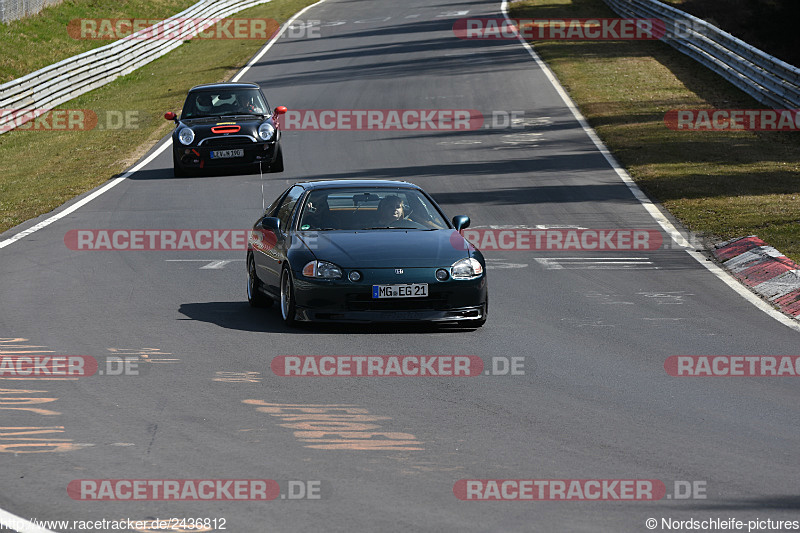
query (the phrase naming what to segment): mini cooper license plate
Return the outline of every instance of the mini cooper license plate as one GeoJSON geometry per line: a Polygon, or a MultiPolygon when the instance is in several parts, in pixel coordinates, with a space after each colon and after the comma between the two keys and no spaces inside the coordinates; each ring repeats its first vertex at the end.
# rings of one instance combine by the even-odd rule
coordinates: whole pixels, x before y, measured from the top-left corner
{"type": "Polygon", "coordinates": [[[372,298],[403,298],[424,297],[428,297],[428,284],[393,284],[389,285],[372,285],[372,298]]]}
{"type": "Polygon", "coordinates": [[[225,150],[211,151],[210,156],[212,159],[235,158],[244,156],[244,149],[234,149],[232,150],[225,150]]]}

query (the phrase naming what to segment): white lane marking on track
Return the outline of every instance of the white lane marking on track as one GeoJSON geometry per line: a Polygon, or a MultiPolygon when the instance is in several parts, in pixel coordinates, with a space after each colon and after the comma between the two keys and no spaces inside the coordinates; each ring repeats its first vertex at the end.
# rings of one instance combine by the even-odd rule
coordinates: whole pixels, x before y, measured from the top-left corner
{"type": "Polygon", "coordinates": [[[225,259],[221,260],[201,259],[167,259],[166,262],[200,262],[207,263],[199,269],[223,269],[227,265],[231,263],[236,262],[244,261],[246,259],[225,259]]]}
{"type": "MultiPolygon", "coordinates": [[[[169,146],[171,146],[171,136],[149,156],[118,178],[63,211],[28,229],[18,233],[0,243],[1,249],[65,217],[111,189],[127,178],[140,170],[151,162],[169,146]]],[[[19,533],[55,533],[1,509],[0,510],[0,524],[6,527],[15,526],[13,530],[19,533]]],[[[258,54],[232,81],[237,81],[257,61],[268,51],[286,29],[290,25],[305,12],[311,8],[325,2],[326,0],[319,1],[297,12],[258,54]]]]}
{"type": "Polygon", "coordinates": [[[636,293],[647,298],[651,298],[659,305],[681,305],[685,302],[684,298],[688,296],[694,296],[694,294],[683,291],[668,291],[664,292],[638,292],[636,293]]]}
{"type": "Polygon", "coordinates": [[[149,156],[131,169],[93,193],[64,210],[31,227],[16,234],[0,243],[0,249],[5,247],[24,238],[72,213],[113,188],[130,176],[140,170],[151,162],[166,149],[166,147],[171,146],[171,137],[170,137],[149,156]]]}
{"type": "MultiPolygon", "coordinates": [[[[577,108],[575,104],[555,77],[552,71],[521,35],[517,32],[517,39],[528,52],[540,68],[583,129],[616,173],[646,210],[670,236],[677,245],[684,248],[686,252],[724,283],[752,304],[782,324],[800,333],[800,321],[792,319],[775,309],[750,291],[737,280],[724,271],[720,266],[706,258],[703,254],[692,249],[691,245],[687,240],[652,201],[645,195],[627,172],[616,160],[577,108]]],[[[508,22],[512,22],[508,14],[508,0],[501,0],[501,10],[504,17],[508,22]]]]}
{"type": "Polygon", "coordinates": [[[486,263],[488,269],[514,269],[525,268],[529,266],[528,264],[508,262],[500,258],[485,258],[486,263]]]}
{"type": "Polygon", "coordinates": [[[576,269],[659,269],[659,267],[653,266],[653,261],[648,261],[649,257],[545,257],[543,258],[535,258],[535,260],[549,270],[576,269]]]}

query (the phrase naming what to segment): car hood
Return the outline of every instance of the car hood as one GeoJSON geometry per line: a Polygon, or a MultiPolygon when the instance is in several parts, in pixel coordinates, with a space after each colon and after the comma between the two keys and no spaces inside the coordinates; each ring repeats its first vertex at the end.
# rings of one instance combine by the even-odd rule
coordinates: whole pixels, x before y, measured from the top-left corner
{"type": "Polygon", "coordinates": [[[445,230],[384,230],[352,231],[323,231],[301,232],[300,236],[318,260],[330,261],[344,268],[446,267],[468,255],[466,242],[458,232],[452,229],[445,230]]]}

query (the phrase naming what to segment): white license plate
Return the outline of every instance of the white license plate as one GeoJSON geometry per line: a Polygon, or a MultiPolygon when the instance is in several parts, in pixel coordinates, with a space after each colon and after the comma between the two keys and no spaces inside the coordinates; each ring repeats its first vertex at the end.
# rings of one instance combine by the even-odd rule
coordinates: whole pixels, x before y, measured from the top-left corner
{"type": "Polygon", "coordinates": [[[428,297],[428,284],[394,284],[390,285],[372,285],[372,299],[383,298],[403,298],[428,297]]]}
{"type": "Polygon", "coordinates": [[[210,156],[212,159],[235,158],[244,156],[244,149],[234,149],[232,150],[225,150],[211,151],[210,156]]]}

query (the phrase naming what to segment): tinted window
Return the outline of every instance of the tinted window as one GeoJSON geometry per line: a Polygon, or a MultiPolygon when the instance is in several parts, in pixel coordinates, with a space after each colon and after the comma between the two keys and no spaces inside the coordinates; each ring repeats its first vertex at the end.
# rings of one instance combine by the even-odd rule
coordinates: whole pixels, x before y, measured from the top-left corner
{"type": "Polygon", "coordinates": [[[200,90],[191,92],[187,97],[182,114],[182,118],[198,118],[206,116],[214,116],[244,114],[270,114],[269,107],[260,90],[256,88],[220,90],[200,90]]]}
{"type": "Polygon", "coordinates": [[[280,219],[280,225],[281,231],[287,232],[290,227],[291,217],[298,199],[302,196],[304,189],[299,186],[294,186],[284,198],[281,203],[276,216],[280,219]]]}
{"type": "Polygon", "coordinates": [[[417,189],[385,187],[365,187],[361,188],[321,189],[311,192],[305,200],[299,226],[300,230],[368,230],[382,228],[394,228],[427,230],[434,229],[448,229],[448,224],[430,200],[417,189]]]}

